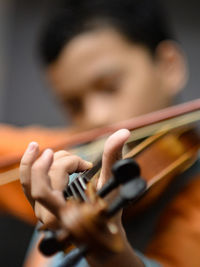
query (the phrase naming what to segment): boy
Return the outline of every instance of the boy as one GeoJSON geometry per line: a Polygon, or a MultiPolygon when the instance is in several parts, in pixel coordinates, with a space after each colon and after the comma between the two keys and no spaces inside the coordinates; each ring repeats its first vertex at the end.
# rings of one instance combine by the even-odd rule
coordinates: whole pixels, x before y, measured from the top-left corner
{"type": "MultiPolygon", "coordinates": [[[[166,107],[172,103],[175,96],[183,87],[187,79],[187,72],[184,59],[179,46],[173,41],[164,21],[162,10],[155,1],[142,0],[138,1],[127,0],[77,1],[73,0],[65,6],[47,27],[41,46],[41,53],[47,77],[58,99],[69,114],[73,125],[82,129],[88,129],[105,125],[136,116],[166,107]]],[[[63,152],[53,155],[52,151],[47,150],[46,154],[37,160],[38,144],[32,143],[33,151],[32,157],[26,152],[23,158],[21,168],[21,179],[25,186],[25,191],[33,204],[38,200],[37,192],[40,188],[36,188],[36,195],[30,193],[30,180],[42,176],[48,178],[48,172],[52,172],[52,166],[58,165],[64,167],[58,159],[69,157],[63,152]]],[[[112,146],[107,145],[104,152],[108,155],[105,161],[99,183],[103,184],[109,175],[110,167],[121,150],[122,145],[127,139],[129,134],[125,129],[111,137],[112,146]]],[[[140,259],[130,247],[125,237],[125,250],[120,259],[116,258],[111,265],[120,264],[120,260],[124,264],[123,259],[130,258],[129,266],[158,265],[141,256],[140,259]]],[[[178,255],[180,265],[176,265],[173,260],[173,254],[165,255],[165,248],[163,248],[163,255],[156,255],[156,249],[150,255],[155,259],[168,266],[183,266],[180,257],[184,258],[184,265],[188,266],[189,255],[178,255]]],[[[47,195],[43,191],[42,203],[54,213],[59,206],[55,206],[46,199],[47,195]]],[[[37,204],[36,212],[41,220],[45,222],[50,215],[37,204]]],[[[53,189],[63,189],[65,183],[60,175],[59,185],[53,189]]],[[[88,260],[91,266],[99,266],[94,257],[88,260]]],[[[67,163],[66,173],[69,171],[69,163],[67,163]]],[[[62,200],[58,198],[58,204],[62,205],[62,200]]],[[[81,162],[85,166],[81,160],[76,158],[76,162],[81,162]]],[[[51,175],[54,182],[56,175],[51,175]]]]}

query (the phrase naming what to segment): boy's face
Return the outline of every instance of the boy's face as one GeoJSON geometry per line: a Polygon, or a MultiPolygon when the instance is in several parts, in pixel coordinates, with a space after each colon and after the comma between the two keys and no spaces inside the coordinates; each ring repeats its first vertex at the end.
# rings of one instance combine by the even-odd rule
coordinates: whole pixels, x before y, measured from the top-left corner
{"type": "Polygon", "coordinates": [[[58,59],[47,68],[47,76],[59,100],[64,106],[71,117],[72,123],[79,127],[88,128],[97,127],[109,124],[143,114],[166,106],[170,103],[170,98],[167,94],[167,88],[159,74],[159,68],[156,61],[145,47],[136,44],[132,44],[122,38],[120,34],[112,30],[93,31],[79,35],[70,41],[61,53],[58,59]]]}

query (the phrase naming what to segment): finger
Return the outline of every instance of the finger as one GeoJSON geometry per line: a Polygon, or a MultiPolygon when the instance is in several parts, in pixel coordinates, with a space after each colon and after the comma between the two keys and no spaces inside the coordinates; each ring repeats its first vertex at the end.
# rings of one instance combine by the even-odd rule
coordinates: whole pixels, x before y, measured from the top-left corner
{"type": "Polygon", "coordinates": [[[56,215],[60,207],[65,204],[65,202],[61,192],[52,189],[49,176],[48,177],[48,173],[53,161],[53,151],[49,149],[46,149],[43,153],[34,163],[31,170],[31,192],[32,198],[36,201],[37,201],[45,207],[51,212],[55,215],[56,215]]]}
{"type": "Polygon", "coordinates": [[[30,183],[31,177],[31,168],[33,163],[36,159],[39,153],[39,147],[37,143],[35,142],[31,142],[25,152],[21,160],[20,167],[20,181],[22,185],[24,192],[26,195],[31,204],[33,205],[33,201],[31,195],[31,181],[30,183]]]}
{"type": "Polygon", "coordinates": [[[54,160],[57,160],[66,156],[72,155],[71,154],[71,153],[67,151],[63,150],[60,150],[54,153],[54,160]]]}
{"type": "Polygon", "coordinates": [[[51,229],[57,229],[59,225],[59,223],[56,217],[47,209],[39,203],[37,201],[35,204],[35,215],[39,221],[41,221],[44,225],[45,223],[46,228],[51,229]]]}
{"type": "Polygon", "coordinates": [[[49,174],[51,181],[52,188],[59,190],[63,190],[67,185],[69,180],[69,176],[68,174],[64,172],[63,167],[61,166],[57,168],[58,162],[59,161],[65,157],[71,155],[70,152],[69,152],[65,150],[61,150],[54,153],[54,158],[53,163],[50,170],[49,174]],[[54,179],[51,178],[54,177],[54,179]]]}
{"type": "Polygon", "coordinates": [[[113,164],[122,157],[122,149],[124,145],[124,144],[127,140],[129,138],[130,134],[129,130],[125,129],[120,129],[122,130],[119,130],[110,136],[107,140],[105,144],[104,149],[102,160],[102,168],[98,182],[97,187],[98,189],[102,187],[102,186],[107,180],[111,175],[111,169],[113,164]]]}
{"type": "Polygon", "coordinates": [[[83,171],[92,167],[92,163],[84,160],[77,156],[70,154],[66,155],[65,153],[65,156],[61,157],[54,161],[51,167],[49,175],[50,175],[52,188],[56,189],[57,190],[63,190],[66,186],[68,182],[69,178],[68,174],[71,173],[83,171]]]}

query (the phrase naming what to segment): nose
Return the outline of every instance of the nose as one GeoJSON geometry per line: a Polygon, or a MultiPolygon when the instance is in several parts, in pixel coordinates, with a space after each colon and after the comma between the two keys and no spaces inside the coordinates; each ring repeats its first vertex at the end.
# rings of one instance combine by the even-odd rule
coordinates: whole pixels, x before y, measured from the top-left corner
{"type": "Polygon", "coordinates": [[[110,118],[110,107],[107,99],[97,93],[92,93],[86,97],[84,103],[84,114],[88,124],[92,127],[101,127],[111,123],[110,118]]]}

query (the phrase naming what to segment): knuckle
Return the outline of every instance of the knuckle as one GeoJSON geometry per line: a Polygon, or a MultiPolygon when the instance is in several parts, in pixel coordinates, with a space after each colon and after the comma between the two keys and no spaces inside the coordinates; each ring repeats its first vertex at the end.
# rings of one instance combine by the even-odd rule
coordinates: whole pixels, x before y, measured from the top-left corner
{"type": "Polygon", "coordinates": [[[43,193],[41,192],[43,192],[42,188],[36,190],[35,188],[34,190],[34,186],[31,191],[32,198],[37,201],[39,202],[43,200],[43,193]]]}
{"type": "Polygon", "coordinates": [[[71,155],[70,154],[70,152],[63,150],[61,150],[54,153],[54,158],[62,157],[67,156],[71,155]]]}
{"type": "Polygon", "coordinates": [[[42,202],[43,201],[43,197],[42,194],[41,194],[38,192],[34,192],[32,193],[32,197],[35,201],[42,202]]]}
{"type": "Polygon", "coordinates": [[[55,170],[54,171],[59,169],[62,168],[64,169],[69,167],[72,164],[77,163],[77,165],[80,160],[81,159],[77,156],[75,155],[71,155],[67,157],[63,157],[62,159],[58,159],[54,161],[51,167],[51,170],[55,170]]]}
{"type": "Polygon", "coordinates": [[[36,172],[42,169],[43,169],[43,165],[42,162],[38,161],[36,161],[32,166],[32,172],[36,172]]]}
{"type": "Polygon", "coordinates": [[[71,161],[78,162],[82,159],[80,157],[76,155],[72,155],[71,157],[71,161]]]}

